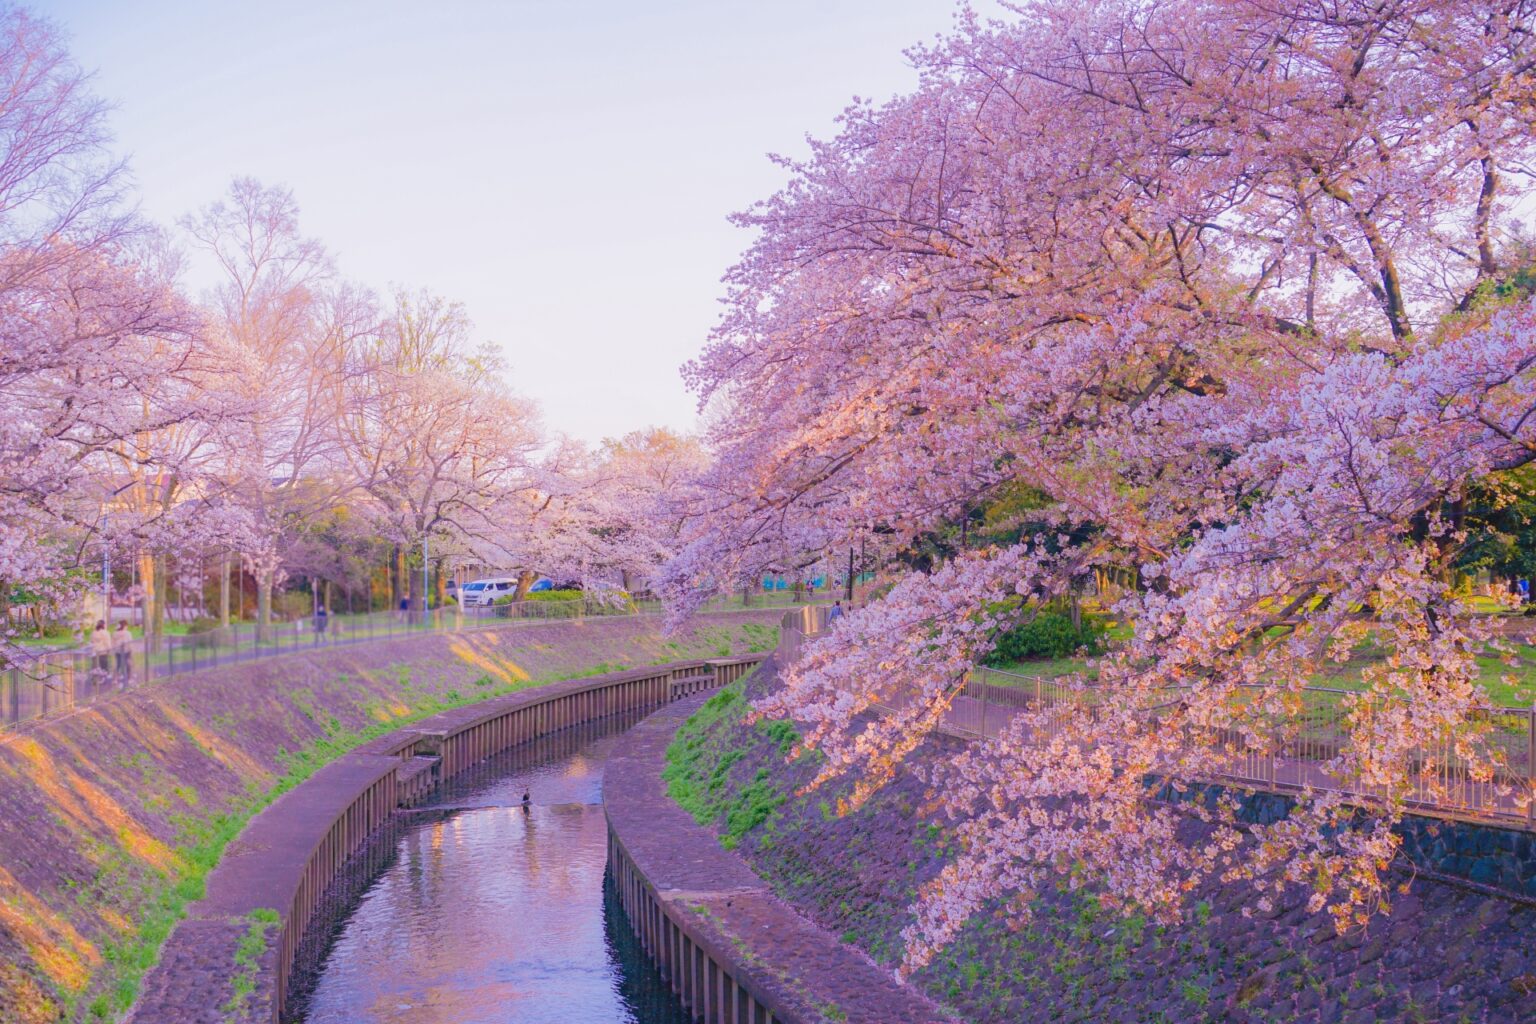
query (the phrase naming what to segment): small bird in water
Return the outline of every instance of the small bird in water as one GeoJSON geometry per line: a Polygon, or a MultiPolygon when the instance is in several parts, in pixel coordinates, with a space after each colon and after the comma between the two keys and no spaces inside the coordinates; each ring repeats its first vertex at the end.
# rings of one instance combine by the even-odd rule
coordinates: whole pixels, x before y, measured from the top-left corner
{"type": "Polygon", "coordinates": [[[531,799],[529,791],[526,788],[521,798],[521,804],[524,811],[526,814],[528,812],[531,804],[531,799]]]}

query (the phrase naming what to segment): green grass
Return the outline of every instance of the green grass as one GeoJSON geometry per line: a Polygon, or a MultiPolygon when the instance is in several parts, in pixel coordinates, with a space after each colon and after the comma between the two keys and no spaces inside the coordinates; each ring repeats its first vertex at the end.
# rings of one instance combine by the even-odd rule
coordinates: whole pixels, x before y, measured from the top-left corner
{"type": "Polygon", "coordinates": [[[267,908],[258,908],[247,915],[248,927],[237,948],[234,959],[235,973],[232,978],[232,997],[223,1009],[227,1019],[240,1016],[249,997],[254,991],[260,960],[267,950],[267,932],[280,922],[278,911],[267,908]]]}
{"type": "MultiPolygon", "coordinates": [[[[788,796],[762,767],[745,785],[733,786],[731,771],[747,754],[747,750],[732,743],[734,728],[749,711],[741,681],[716,693],[681,726],[666,752],[666,766],[661,774],[669,796],[701,825],[719,825],[722,845],[733,849],[747,833],[768,821],[788,796]]],[[[800,739],[792,723],[781,720],[761,720],[755,728],[787,755],[800,739]]]]}
{"type": "MultiPolygon", "coordinates": [[[[1511,642],[1511,652],[1516,661],[1514,666],[1505,665],[1502,655],[1478,656],[1479,675],[1478,682],[1494,705],[1509,707],[1530,707],[1536,699],[1536,645],[1511,642]],[[1506,675],[1514,678],[1512,684],[1503,679],[1506,675]]],[[[1381,662],[1386,655],[1374,644],[1369,642],[1358,647],[1347,661],[1333,664],[1313,677],[1313,685],[1344,690],[1358,690],[1362,688],[1361,673],[1365,668],[1381,662]]]]}
{"type": "MultiPolygon", "coordinates": [[[[1536,644],[1511,643],[1512,653],[1516,660],[1515,666],[1506,666],[1502,656],[1490,654],[1478,657],[1479,683],[1493,704],[1504,707],[1525,708],[1536,704],[1536,644]],[[1505,681],[1504,676],[1513,676],[1513,684],[1505,681]]],[[[1364,669],[1383,660],[1384,652],[1372,642],[1366,642],[1358,647],[1347,661],[1330,665],[1311,678],[1313,686],[1343,690],[1358,690],[1362,688],[1361,674],[1364,669]]],[[[1080,672],[1089,680],[1096,678],[1096,672],[1088,662],[1092,659],[1078,657],[1021,661],[995,667],[1002,671],[1032,678],[1052,679],[1080,672]]],[[[1000,685],[1016,685],[1027,688],[1031,683],[1027,680],[1012,681],[1006,676],[991,676],[987,681],[1000,685]]]]}

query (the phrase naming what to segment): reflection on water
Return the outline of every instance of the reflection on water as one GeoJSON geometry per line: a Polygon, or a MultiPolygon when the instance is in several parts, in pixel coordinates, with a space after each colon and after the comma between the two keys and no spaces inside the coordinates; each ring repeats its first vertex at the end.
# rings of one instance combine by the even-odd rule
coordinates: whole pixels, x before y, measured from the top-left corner
{"type": "Polygon", "coordinates": [[[421,815],[421,823],[404,831],[392,863],[376,879],[338,931],[330,953],[320,969],[303,1018],[309,1024],[543,1024],[613,1024],[685,1024],[687,1017],[630,937],[616,902],[604,894],[606,831],[600,800],[603,765],[615,738],[587,734],[517,755],[456,785],[439,799],[447,807],[421,815]],[[520,806],[525,787],[532,806],[520,806]]]}

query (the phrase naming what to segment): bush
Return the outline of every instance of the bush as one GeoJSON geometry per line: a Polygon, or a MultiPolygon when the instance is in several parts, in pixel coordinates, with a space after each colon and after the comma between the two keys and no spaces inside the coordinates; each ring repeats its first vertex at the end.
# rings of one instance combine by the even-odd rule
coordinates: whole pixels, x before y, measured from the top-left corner
{"type": "Polygon", "coordinates": [[[314,599],[310,594],[300,591],[291,591],[273,595],[272,604],[274,617],[284,621],[291,621],[308,617],[313,613],[314,599]]]}
{"type": "Polygon", "coordinates": [[[997,635],[994,651],[986,658],[987,664],[998,665],[1032,659],[1050,659],[1067,657],[1081,649],[1094,654],[1102,649],[1107,626],[1100,617],[1084,614],[1080,616],[1081,627],[1074,628],[1070,616],[1062,612],[1047,610],[997,635]]]}
{"type": "Polygon", "coordinates": [[[617,592],[622,599],[611,604],[602,599],[577,590],[548,590],[526,594],[522,602],[515,602],[511,594],[501,596],[494,601],[495,605],[502,606],[518,603],[545,603],[553,606],[534,611],[530,609],[525,613],[527,617],[544,619],[557,618],[574,618],[590,615],[610,614],[632,608],[632,602],[627,593],[617,592]]]}
{"type": "Polygon", "coordinates": [[[207,633],[219,628],[219,619],[212,617],[199,615],[189,622],[186,630],[187,634],[192,635],[207,633]]]}

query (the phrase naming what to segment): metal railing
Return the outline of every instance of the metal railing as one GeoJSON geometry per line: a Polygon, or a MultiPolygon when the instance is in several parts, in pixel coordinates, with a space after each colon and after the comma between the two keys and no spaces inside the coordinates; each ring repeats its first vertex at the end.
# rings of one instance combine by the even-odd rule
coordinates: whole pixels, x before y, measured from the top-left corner
{"type": "MultiPolygon", "coordinates": [[[[745,595],[739,593],[723,594],[710,598],[701,606],[700,611],[712,611],[783,608],[797,608],[808,603],[817,606],[824,604],[829,605],[843,596],[841,591],[820,591],[812,599],[803,594],[797,596],[791,591],[766,591],[754,590],[745,595]]],[[[664,612],[664,601],[651,597],[633,599],[633,603],[642,612],[664,612]]]]}
{"type": "MultiPolygon", "coordinates": [[[[1410,756],[1415,785],[1406,802],[1414,811],[1443,817],[1480,820],[1536,831],[1536,708],[1499,708],[1476,712],[1475,726],[1499,766],[1492,777],[1481,777],[1448,737],[1426,739],[1410,756]]],[[[1299,693],[1299,706],[1263,724],[1261,742],[1252,742],[1238,729],[1206,729],[1201,740],[1215,745],[1223,765],[1211,780],[1277,791],[1335,792],[1364,799],[1382,796],[1381,792],[1330,773],[1325,766],[1344,752],[1351,699],[1364,699],[1360,692],[1310,686],[1299,693]]],[[[1021,712],[1044,712],[1031,726],[1045,738],[1059,733],[1071,721],[1094,720],[1093,691],[1044,678],[979,666],[972,670],[946,713],[942,729],[961,738],[993,739],[1021,712]]],[[[784,615],[777,654],[780,666],[799,659],[807,641],[827,632],[826,608],[802,608],[784,615]]],[[[905,706],[905,693],[884,695],[876,710],[895,711],[905,706]]]]}
{"type": "Polygon", "coordinates": [[[532,600],[493,606],[329,615],[322,628],[314,617],[272,623],[262,631],[253,623],[241,622],[195,634],[162,636],[159,650],[148,651],[144,640],[135,638],[127,648],[126,665],[114,654],[96,655],[86,648],[43,652],[0,670],[0,729],[61,712],[117,691],[190,671],[300,651],[357,644],[421,633],[457,632],[524,622],[543,622],[605,616],[642,614],[632,603],[614,604],[595,598],[550,601],[532,600]]]}

